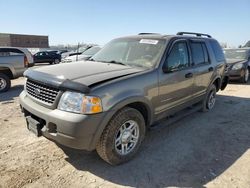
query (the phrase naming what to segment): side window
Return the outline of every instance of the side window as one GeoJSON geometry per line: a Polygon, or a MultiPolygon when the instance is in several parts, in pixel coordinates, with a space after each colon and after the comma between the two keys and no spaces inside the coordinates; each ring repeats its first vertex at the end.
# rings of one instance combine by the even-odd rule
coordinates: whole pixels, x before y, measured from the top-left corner
{"type": "Polygon", "coordinates": [[[202,46],[204,54],[205,62],[205,63],[209,63],[209,60],[208,51],[205,43],[203,43],[202,46]]]}
{"type": "Polygon", "coordinates": [[[204,42],[191,42],[190,45],[192,54],[193,64],[196,65],[205,64],[209,62],[208,54],[206,46],[204,42]]]}
{"type": "Polygon", "coordinates": [[[167,64],[168,70],[177,70],[188,67],[189,65],[189,59],[188,50],[186,42],[178,42],[176,43],[175,43],[167,59],[167,64]]]}
{"type": "Polygon", "coordinates": [[[218,62],[220,61],[224,61],[225,59],[224,54],[221,47],[217,41],[215,40],[211,40],[210,43],[214,53],[215,57],[218,62]]]}

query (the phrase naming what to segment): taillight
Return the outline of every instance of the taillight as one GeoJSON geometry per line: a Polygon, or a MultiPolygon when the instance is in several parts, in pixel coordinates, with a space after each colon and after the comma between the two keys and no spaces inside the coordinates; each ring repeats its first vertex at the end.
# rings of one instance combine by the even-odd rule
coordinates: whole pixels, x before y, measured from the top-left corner
{"type": "Polygon", "coordinates": [[[28,57],[24,56],[24,66],[27,67],[28,67],[29,63],[27,58],[28,57]]]}

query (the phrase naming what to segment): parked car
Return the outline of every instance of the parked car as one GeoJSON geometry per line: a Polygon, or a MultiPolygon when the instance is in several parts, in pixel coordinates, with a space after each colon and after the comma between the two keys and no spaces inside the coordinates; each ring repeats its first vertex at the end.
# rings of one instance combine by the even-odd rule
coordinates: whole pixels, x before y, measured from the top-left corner
{"type": "Polygon", "coordinates": [[[33,66],[33,59],[32,55],[28,50],[24,48],[4,47],[0,47],[0,92],[4,92],[8,91],[11,86],[11,80],[14,79],[21,77],[26,69],[31,66],[33,66]]]}
{"type": "Polygon", "coordinates": [[[58,64],[61,60],[61,54],[57,51],[51,50],[53,51],[42,51],[38,52],[33,56],[34,58],[34,63],[43,63],[58,64]]]}
{"type": "Polygon", "coordinates": [[[243,46],[245,47],[249,47],[250,49],[250,40],[243,46]]]}
{"type": "Polygon", "coordinates": [[[83,53],[85,51],[94,46],[92,45],[86,45],[84,46],[83,46],[74,51],[67,52],[62,54],[62,59],[66,59],[65,58],[70,56],[79,55],[83,53]]]}
{"type": "Polygon", "coordinates": [[[249,79],[250,65],[250,48],[238,48],[236,49],[225,49],[224,51],[227,62],[228,63],[229,77],[230,80],[237,80],[243,83],[247,83],[249,79]]]}
{"type": "Polygon", "coordinates": [[[67,53],[69,51],[67,50],[58,50],[58,54],[59,52],[62,56],[63,53],[67,53]]]}
{"type": "Polygon", "coordinates": [[[97,53],[99,50],[100,52],[101,47],[99,46],[94,46],[90,48],[79,55],[77,55],[69,56],[64,59],[62,59],[62,63],[68,63],[78,61],[82,61],[87,60],[97,53]]]}
{"type": "Polygon", "coordinates": [[[27,78],[24,91],[20,95],[21,107],[28,124],[28,129],[38,136],[42,135],[52,140],[68,147],[92,151],[96,149],[101,158],[113,165],[120,164],[129,160],[137,153],[144,138],[147,128],[154,125],[161,120],[191,106],[198,110],[207,111],[214,109],[216,99],[216,92],[226,87],[228,79],[224,76],[226,64],[223,52],[218,42],[209,35],[197,33],[180,32],[174,35],[143,34],[115,39],[103,47],[90,61],[65,64],[60,64],[55,67],[44,67],[34,70],[29,70],[24,73],[27,78]]]}

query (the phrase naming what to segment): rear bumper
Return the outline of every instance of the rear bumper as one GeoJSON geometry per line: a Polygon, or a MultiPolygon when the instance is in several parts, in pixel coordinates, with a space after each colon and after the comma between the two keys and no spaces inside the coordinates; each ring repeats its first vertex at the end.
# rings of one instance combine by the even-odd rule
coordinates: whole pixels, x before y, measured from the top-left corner
{"type": "Polygon", "coordinates": [[[90,151],[95,149],[96,143],[99,139],[100,134],[96,134],[104,129],[99,129],[105,127],[107,122],[108,121],[104,120],[109,118],[108,112],[104,113],[101,113],[93,115],[85,115],[66,112],[56,109],[52,110],[44,107],[38,104],[31,99],[26,95],[24,90],[20,95],[20,104],[25,116],[30,116],[42,124],[41,134],[47,138],[58,143],[66,146],[71,148],[87,150],[90,151]]]}

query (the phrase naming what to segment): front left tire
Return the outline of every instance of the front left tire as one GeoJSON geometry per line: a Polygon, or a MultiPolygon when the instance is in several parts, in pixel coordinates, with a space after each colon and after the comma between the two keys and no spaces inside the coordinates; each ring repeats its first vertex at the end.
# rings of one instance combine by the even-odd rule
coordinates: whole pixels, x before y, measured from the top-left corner
{"type": "Polygon", "coordinates": [[[145,122],[144,118],[141,113],[137,109],[126,107],[116,113],[104,130],[98,143],[96,147],[97,152],[102,159],[112,165],[118,165],[128,161],[133,158],[138,151],[141,144],[145,136],[145,122]]]}

